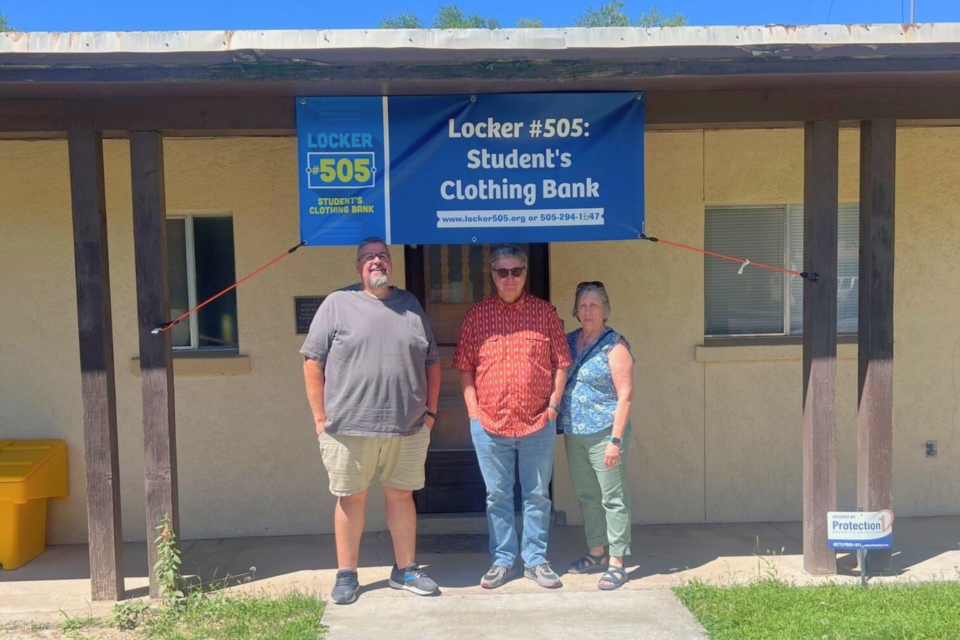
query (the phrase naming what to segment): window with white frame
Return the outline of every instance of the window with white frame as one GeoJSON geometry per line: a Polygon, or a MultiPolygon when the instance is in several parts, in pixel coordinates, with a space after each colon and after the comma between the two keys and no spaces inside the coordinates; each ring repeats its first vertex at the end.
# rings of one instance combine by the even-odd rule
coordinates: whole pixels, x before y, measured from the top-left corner
{"type": "MultiPolygon", "coordinates": [[[[177,318],[189,309],[233,284],[236,280],[235,269],[233,222],[230,216],[189,215],[180,217],[169,217],[167,221],[168,270],[171,319],[177,318]]],[[[220,350],[235,351],[239,348],[236,291],[231,291],[190,316],[171,330],[174,349],[180,351],[203,350],[220,350]]]]}
{"type": "MultiPolygon", "coordinates": [[[[802,297],[803,283],[800,277],[748,266],[739,274],[739,264],[706,255],[704,264],[705,284],[705,332],[706,336],[801,335],[803,328],[802,297]]],[[[709,207],[705,213],[705,245],[708,250],[802,272],[803,244],[803,205],[781,205],[777,206],[709,207]]],[[[839,209],[838,264],[838,333],[856,333],[858,324],[859,206],[854,204],[840,204],[839,209]]]]}

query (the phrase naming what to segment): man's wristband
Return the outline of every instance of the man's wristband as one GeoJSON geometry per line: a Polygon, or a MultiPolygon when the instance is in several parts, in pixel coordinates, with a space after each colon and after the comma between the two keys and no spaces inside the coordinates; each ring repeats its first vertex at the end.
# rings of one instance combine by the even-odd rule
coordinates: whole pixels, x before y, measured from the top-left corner
{"type": "Polygon", "coordinates": [[[549,404],[548,407],[548,409],[552,409],[553,411],[557,412],[559,411],[559,407],[557,405],[553,404],[549,404]]]}
{"type": "Polygon", "coordinates": [[[427,409],[426,414],[427,416],[433,418],[435,421],[437,418],[437,414],[428,410],[427,409]]]}

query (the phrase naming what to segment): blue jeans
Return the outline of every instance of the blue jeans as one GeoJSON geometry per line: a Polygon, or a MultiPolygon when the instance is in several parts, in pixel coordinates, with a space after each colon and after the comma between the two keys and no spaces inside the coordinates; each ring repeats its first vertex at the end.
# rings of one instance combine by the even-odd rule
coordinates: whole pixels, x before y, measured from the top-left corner
{"type": "Polygon", "coordinates": [[[489,532],[489,547],[495,565],[511,567],[520,553],[526,568],[530,568],[547,562],[546,556],[551,510],[549,487],[552,475],[556,442],[556,428],[554,420],[535,433],[520,438],[497,436],[484,431],[477,419],[470,422],[472,439],[476,450],[487,493],[486,510],[489,532]],[[519,470],[523,501],[523,537],[521,550],[515,526],[514,493],[517,465],[519,470]]]}

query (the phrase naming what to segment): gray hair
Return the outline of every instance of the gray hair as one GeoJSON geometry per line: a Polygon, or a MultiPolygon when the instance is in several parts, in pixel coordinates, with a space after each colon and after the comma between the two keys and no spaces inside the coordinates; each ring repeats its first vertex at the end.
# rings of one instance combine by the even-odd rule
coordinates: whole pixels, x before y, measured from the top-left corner
{"type": "Polygon", "coordinates": [[[361,241],[357,248],[357,259],[359,259],[361,252],[366,245],[373,243],[378,243],[383,244],[387,249],[388,254],[389,252],[389,248],[384,240],[379,237],[375,236],[371,236],[366,238],[361,241]]]}
{"type": "Polygon", "coordinates": [[[578,320],[578,307],[584,295],[591,291],[595,291],[602,301],[604,312],[604,322],[608,319],[611,312],[610,300],[608,295],[604,288],[591,283],[584,286],[577,290],[573,310],[573,317],[578,320]]]}
{"type": "Polygon", "coordinates": [[[495,269],[498,261],[504,258],[513,257],[519,260],[525,269],[528,265],[528,258],[526,253],[519,247],[511,245],[500,247],[493,251],[490,256],[490,265],[491,269],[495,269]]]}

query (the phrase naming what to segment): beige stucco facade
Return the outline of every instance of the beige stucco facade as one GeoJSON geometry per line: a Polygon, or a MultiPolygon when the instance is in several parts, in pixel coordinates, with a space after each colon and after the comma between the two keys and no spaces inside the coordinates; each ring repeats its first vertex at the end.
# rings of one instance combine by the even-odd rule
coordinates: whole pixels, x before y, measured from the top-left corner
{"type": "MultiPolygon", "coordinates": [[[[553,244],[550,251],[552,301],[568,321],[575,283],[596,278],[606,283],[614,305],[611,323],[631,340],[637,360],[631,476],[635,520],[644,523],[719,522],[799,519],[801,515],[801,346],[704,346],[703,258],[651,243],[553,244]]],[[[178,363],[176,394],[182,536],[189,538],[331,532],[333,499],[327,491],[303,390],[298,337],[294,334],[293,296],[322,294],[354,280],[352,249],[304,249],[238,289],[241,358],[178,363]]],[[[955,257],[960,241],[960,128],[901,128],[898,140],[896,291],[894,506],[898,515],[960,515],[960,442],[956,441],[960,392],[960,264],[955,257]],[[924,441],[938,440],[939,457],[925,458],[924,441]]],[[[86,539],[84,460],[71,219],[66,144],[60,141],[2,141],[0,155],[0,438],[64,438],[70,450],[71,497],[50,507],[50,541],[77,542],[86,539]]],[[[646,151],[647,232],[698,247],[704,242],[704,206],[802,202],[803,130],[775,130],[649,132],[646,151]]],[[[295,140],[274,138],[167,140],[165,147],[168,214],[229,213],[234,217],[237,274],[250,272],[298,241],[295,140]]],[[[145,537],[140,391],[134,360],[138,352],[128,145],[123,140],[104,143],[109,228],[124,537],[131,541],[145,537]]],[[[839,506],[854,507],[856,476],[856,345],[839,347],[838,386],[839,506]]],[[[858,132],[841,132],[840,200],[858,201],[858,132]]],[[[555,474],[555,505],[575,524],[579,514],[560,447],[555,474]]],[[[369,505],[368,528],[385,528],[378,493],[369,505]]],[[[395,270],[402,281],[402,251],[395,251],[395,270]]]]}

